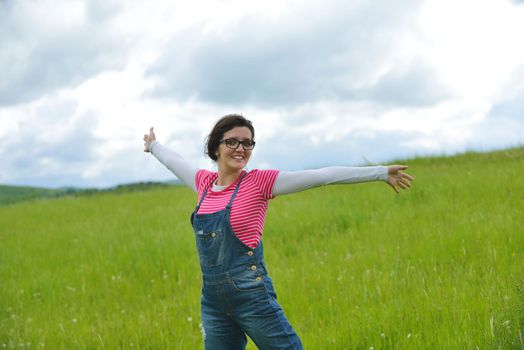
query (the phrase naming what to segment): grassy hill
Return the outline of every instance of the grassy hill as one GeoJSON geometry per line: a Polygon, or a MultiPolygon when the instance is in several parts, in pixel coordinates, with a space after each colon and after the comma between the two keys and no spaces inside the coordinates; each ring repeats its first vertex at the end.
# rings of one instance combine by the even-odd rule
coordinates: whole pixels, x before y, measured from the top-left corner
{"type": "Polygon", "coordinates": [[[118,193],[124,193],[162,188],[173,185],[175,183],[146,182],[137,183],[120,185],[111,188],[103,189],[89,188],[85,189],[72,187],[53,189],[25,186],[18,186],[0,185],[0,206],[5,205],[11,205],[20,202],[43,199],[49,199],[70,196],[83,196],[109,192],[118,193]]]}
{"type": "MultiPolygon", "coordinates": [[[[264,234],[266,260],[280,302],[307,349],[524,349],[524,202],[524,147],[497,152],[464,154],[452,157],[420,158],[397,162],[408,164],[415,179],[413,189],[397,195],[384,183],[327,186],[276,198],[270,202],[264,234]]],[[[90,195],[22,202],[0,208],[0,348],[75,349],[202,349],[199,310],[201,279],[189,216],[195,205],[195,195],[188,189],[177,185],[124,193],[104,192],[90,195]]]]}

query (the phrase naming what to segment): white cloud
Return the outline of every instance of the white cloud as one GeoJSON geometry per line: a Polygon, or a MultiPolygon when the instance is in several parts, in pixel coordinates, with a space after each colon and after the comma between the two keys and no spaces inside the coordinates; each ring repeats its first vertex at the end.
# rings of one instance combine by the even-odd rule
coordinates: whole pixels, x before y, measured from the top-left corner
{"type": "Polygon", "coordinates": [[[425,43],[423,52],[428,61],[432,62],[438,69],[438,73],[454,90],[458,94],[468,99],[482,100],[491,98],[511,76],[512,70],[524,61],[524,46],[517,43],[522,43],[524,38],[524,28],[521,23],[524,18],[524,8],[515,7],[508,1],[488,0],[479,2],[470,0],[460,1],[446,0],[442,1],[426,1],[418,18],[421,38],[425,43]]]}
{"type": "Polygon", "coordinates": [[[87,5],[79,1],[48,1],[38,2],[23,1],[3,4],[1,17],[3,29],[0,33],[0,66],[3,74],[0,83],[0,105],[10,105],[27,102],[52,93],[62,88],[71,88],[92,76],[109,69],[118,69],[125,66],[126,43],[112,31],[109,23],[110,17],[97,16],[89,17],[94,13],[86,11],[87,5]]]}
{"type": "MultiPolygon", "coordinates": [[[[278,16],[262,15],[247,15],[211,31],[197,23],[193,26],[174,35],[162,54],[147,71],[147,76],[156,82],[149,94],[181,100],[193,97],[204,102],[231,104],[254,104],[266,109],[273,105],[298,105],[307,101],[372,98],[382,97],[383,91],[374,92],[375,78],[384,69],[389,73],[398,71],[391,65],[391,58],[400,61],[403,57],[395,52],[397,46],[410,34],[406,31],[412,26],[412,20],[407,10],[416,11],[418,1],[368,3],[354,2],[354,6],[348,8],[346,2],[330,1],[322,3],[306,3],[298,9],[289,7],[278,16]]],[[[432,80],[430,67],[423,67],[425,77],[419,76],[421,64],[415,64],[415,72],[407,72],[411,84],[415,84],[414,88],[419,88],[423,78],[432,80]]],[[[389,80],[380,82],[378,89],[387,90],[394,88],[392,79],[402,80],[403,71],[399,76],[386,76],[389,80]]],[[[436,90],[441,86],[435,85],[428,96],[419,96],[417,101],[429,102],[439,94],[436,90]]],[[[419,95],[427,91],[419,89],[419,95]]]]}
{"type": "Polygon", "coordinates": [[[24,0],[0,2],[0,136],[0,157],[4,165],[0,177],[2,183],[56,186],[108,186],[125,182],[169,179],[173,175],[142,150],[142,135],[153,125],[160,141],[178,151],[195,166],[210,168],[213,164],[205,158],[203,140],[218,117],[230,113],[242,113],[256,124],[257,145],[250,167],[293,169],[318,166],[380,162],[416,154],[451,153],[474,149],[489,149],[524,143],[524,108],[521,97],[524,92],[524,26],[524,8],[515,1],[487,1],[416,0],[367,2],[360,0],[250,2],[237,0],[213,1],[157,1],[147,4],[137,0],[46,0],[37,2],[24,0]]]}

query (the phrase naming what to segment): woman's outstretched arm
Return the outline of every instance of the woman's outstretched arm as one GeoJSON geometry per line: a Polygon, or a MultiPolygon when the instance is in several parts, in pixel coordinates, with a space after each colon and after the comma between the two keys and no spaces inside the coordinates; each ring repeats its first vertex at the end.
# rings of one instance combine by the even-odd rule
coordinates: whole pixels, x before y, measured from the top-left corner
{"type": "Polygon", "coordinates": [[[320,186],[332,184],[348,184],[375,181],[383,181],[389,184],[397,193],[402,189],[410,188],[413,178],[409,175],[403,172],[408,166],[396,165],[390,166],[347,167],[329,167],[317,169],[298,171],[280,171],[275,181],[273,192],[275,196],[294,193],[320,186]]]}
{"type": "Polygon", "coordinates": [[[144,135],[144,152],[150,152],[165,166],[174,174],[187,186],[194,190],[196,192],[195,176],[198,169],[193,167],[183,159],[181,155],[169,149],[158,142],[155,135],[152,126],[149,133],[144,135]]]}

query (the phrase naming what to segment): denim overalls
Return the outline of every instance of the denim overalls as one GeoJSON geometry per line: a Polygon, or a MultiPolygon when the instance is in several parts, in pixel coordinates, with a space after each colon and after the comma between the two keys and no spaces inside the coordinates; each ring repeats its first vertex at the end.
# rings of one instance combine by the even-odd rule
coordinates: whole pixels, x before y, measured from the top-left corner
{"type": "Polygon", "coordinates": [[[226,350],[245,349],[247,342],[246,333],[260,349],[302,349],[301,342],[277,302],[272,282],[267,272],[263,257],[263,249],[262,242],[254,249],[247,246],[238,239],[232,230],[230,222],[231,205],[239,190],[240,184],[246,174],[244,171],[239,177],[233,194],[225,209],[211,214],[197,214],[209,188],[207,188],[191,217],[203,278],[201,305],[202,328],[206,350],[226,350]]]}

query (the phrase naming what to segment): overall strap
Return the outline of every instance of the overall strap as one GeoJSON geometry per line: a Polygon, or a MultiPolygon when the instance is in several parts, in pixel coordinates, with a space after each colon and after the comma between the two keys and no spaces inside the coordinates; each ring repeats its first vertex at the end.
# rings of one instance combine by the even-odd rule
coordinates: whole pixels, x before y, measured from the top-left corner
{"type": "Polygon", "coordinates": [[[226,209],[230,210],[232,205],[233,201],[237,194],[239,189],[239,187],[243,178],[247,173],[244,173],[240,175],[240,178],[235,188],[234,193],[233,193],[229,202],[226,207],[226,209]]]}
{"type": "Polygon", "coordinates": [[[198,211],[203,201],[207,194],[209,189],[212,185],[215,179],[213,179],[205,189],[203,194],[202,194],[201,198],[196,207],[195,212],[199,212],[198,211]]]}

